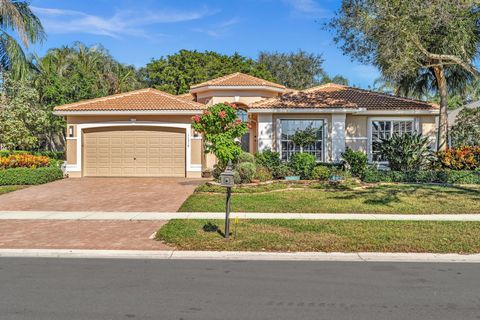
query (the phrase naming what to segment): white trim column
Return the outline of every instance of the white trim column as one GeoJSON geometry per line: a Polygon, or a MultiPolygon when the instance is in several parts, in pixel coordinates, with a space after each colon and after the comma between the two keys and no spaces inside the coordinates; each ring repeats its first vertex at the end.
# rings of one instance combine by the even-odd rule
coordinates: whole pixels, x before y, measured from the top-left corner
{"type": "Polygon", "coordinates": [[[341,154],[345,151],[346,145],[346,116],[345,112],[340,114],[332,114],[331,134],[332,142],[332,162],[341,162],[341,154]]]}
{"type": "Polygon", "coordinates": [[[274,151],[273,144],[273,118],[272,114],[258,114],[258,139],[257,144],[258,142],[257,151],[263,151],[269,149],[274,151]]]}

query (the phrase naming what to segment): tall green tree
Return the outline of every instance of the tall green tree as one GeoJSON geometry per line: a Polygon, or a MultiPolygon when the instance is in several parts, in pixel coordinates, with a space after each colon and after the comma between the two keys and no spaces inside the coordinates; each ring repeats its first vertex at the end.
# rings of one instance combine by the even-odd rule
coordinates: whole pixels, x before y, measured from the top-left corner
{"type": "Polygon", "coordinates": [[[48,138],[47,148],[55,150],[62,148],[65,140],[65,124],[62,118],[53,115],[52,111],[55,106],[79,101],[134,90],[145,86],[138,71],[132,66],[119,63],[101,45],[87,46],[82,43],[78,42],[70,46],[66,46],[49,50],[45,56],[41,57],[36,56],[34,60],[36,71],[32,77],[34,86],[38,92],[38,98],[40,103],[48,112],[47,116],[48,122],[45,133],[48,138]]]}
{"type": "Polygon", "coordinates": [[[288,53],[272,52],[260,52],[258,62],[266,67],[278,82],[289,88],[300,90],[310,88],[317,85],[329,83],[335,83],[348,85],[348,79],[342,76],[338,75],[331,77],[326,73],[323,67],[324,60],[321,54],[308,53],[302,50],[288,53]]]}
{"type": "Polygon", "coordinates": [[[43,110],[38,102],[38,94],[29,81],[23,80],[19,80],[13,81],[8,74],[4,74],[0,99],[0,145],[12,150],[17,149],[38,149],[43,142],[47,113],[43,110]]]}
{"type": "Polygon", "coordinates": [[[29,64],[26,56],[25,51],[30,45],[44,40],[46,36],[40,20],[34,14],[29,6],[29,2],[25,1],[9,0],[0,0],[0,72],[10,71],[14,78],[24,78],[29,70],[29,64]],[[20,44],[16,39],[20,39],[20,44]]]}
{"type": "Polygon", "coordinates": [[[240,72],[248,74],[268,80],[275,80],[271,74],[265,67],[254,60],[243,56],[237,53],[230,55],[225,55],[210,51],[203,52],[184,50],[180,50],[178,53],[157,59],[154,59],[150,62],[141,70],[149,86],[174,94],[180,94],[188,92],[190,86],[196,84],[229,74],[236,72],[240,72]]]}
{"type": "Polygon", "coordinates": [[[328,25],[335,33],[335,40],[344,52],[360,62],[377,66],[385,77],[396,83],[418,79],[435,78],[434,87],[440,98],[440,117],[438,135],[439,150],[448,147],[448,125],[447,118],[449,85],[455,88],[455,83],[449,82],[449,75],[458,75],[457,83],[468,82],[469,77],[479,77],[480,73],[473,64],[479,55],[480,45],[480,12],[478,0],[464,0],[460,1],[442,0],[431,1],[417,0],[404,1],[400,0],[343,0],[341,8],[328,25]]]}

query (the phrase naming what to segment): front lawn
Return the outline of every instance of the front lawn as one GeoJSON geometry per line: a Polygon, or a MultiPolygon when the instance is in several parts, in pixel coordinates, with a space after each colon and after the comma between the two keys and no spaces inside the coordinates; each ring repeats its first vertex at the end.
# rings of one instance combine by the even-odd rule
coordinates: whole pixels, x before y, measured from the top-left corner
{"type": "Polygon", "coordinates": [[[225,240],[217,231],[204,232],[204,226],[218,225],[223,230],[223,220],[171,220],[157,232],[156,239],[183,250],[214,250],[237,251],[297,251],[348,252],[421,252],[444,253],[480,253],[480,222],[440,222],[418,221],[395,221],[311,220],[239,220],[237,225],[232,219],[232,235],[229,241],[225,240]]]}
{"type": "Polygon", "coordinates": [[[8,186],[0,186],[0,195],[11,192],[21,189],[25,188],[28,186],[12,185],[8,186]]]}
{"type": "MultiPolygon", "coordinates": [[[[291,212],[320,213],[374,213],[397,214],[447,214],[480,213],[480,186],[455,185],[451,186],[408,184],[384,184],[361,188],[357,186],[342,186],[338,188],[329,188],[324,185],[316,184],[309,186],[280,184],[280,186],[260,187],[251,187],[248,191],[240,189],[234,190],[232,197],[232,210],[238,212],[273,212],[286,213],[291,212]]],[[[184,202],[179,211],[186,212],[221,212],[225,210],[225,197],[224,188],[200,186],[195,193],[184,202]]]]}

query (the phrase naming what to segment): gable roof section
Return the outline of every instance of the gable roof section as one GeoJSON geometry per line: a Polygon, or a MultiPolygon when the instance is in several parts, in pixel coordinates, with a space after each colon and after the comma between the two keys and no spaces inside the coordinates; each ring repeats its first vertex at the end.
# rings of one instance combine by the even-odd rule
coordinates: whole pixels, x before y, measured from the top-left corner
{"type": "Polygon", "coordinates": [[[55,107],[54,111],[70,112],[79,111],[161,111],[168,110],[172,111],[191,110],[202,110],[206,108],[205,105],[192,101],[152,88],[148,88],[99,98],[86,100],[78,102],[55,107]]]}
{"type": "Polygon", "coordinates": [[[259,87],[257,86],[270,87],[280,89],[286,89],[286,87],[282,85],[249,75],[242,73],[238,72],[217,78],[198,84],[191,86],[191,89],[197,89],[203,87],[208,87],[212,86],[217,87],[230,87],[235,86],[244,87],[259,87]]]}
{"type": "Polygon", "coordinates": [[[250,106],[253,109],[280,109],[289,108],[293,109],[298,108],[314,109],[323,108],[359,109],[374,110],[433,110],[438,109],[437,105],[425,101],[403,98],[382,93],[335,84],[327,84],[300,91],[284,94],[283,96],[272,98],[254,103],[250,106]]]}

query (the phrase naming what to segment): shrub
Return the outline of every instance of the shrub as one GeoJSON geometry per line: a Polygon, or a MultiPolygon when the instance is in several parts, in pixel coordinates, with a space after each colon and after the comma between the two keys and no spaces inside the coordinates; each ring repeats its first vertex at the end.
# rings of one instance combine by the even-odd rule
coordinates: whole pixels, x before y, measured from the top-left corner
{"type": "Polygon", "coordinates": [[[418,183],[432,183],[455,184],[480,184],[480,172],[476,171],[436,170],[411,171],[407,172],[395,171],[384,171],[373,168],[369,168],[364,172],[363,181],[368,183],[383,182],[395,182],[418,183]]]}
{"type": "Polygon", "coordinates": [[[403,134],[393,134],[391,138],[387,139],[382,139],[379,141],[374,143],[382,157],[388,164],[391,170],[396,171],[412,171],[426,169],[434,159],[433,154],[429,147],[428,137],[423,137],[419,134],[413,134],[405,133],[403,134]]]}
{"type": "Polygon", "coordinates": [[[302,180],[303,179],[310,179],[312,171],[316,164],[316,160],[314,156],[310,154],[306,153],[297,153],[292,156],[290,163],[290,166],[295,174],[300,176],[302,180]]]}
{"type": "Polygon", "coordinates": [[[273,179],[272,173],[271,172],[268,168],[259,166],[257,166],[255,176],[255,178],[263,182],[264,181],[268,181],[273,179]]]}
{"type": "Polygon", "coordinates": [[[50,159],[44,156],[37,156],[29,154],[12,154],[8,156],[0,158],[0,169],[19,168],[31,168],[46,167],[50,165],[50,159]]]}
{"type": "Polygon", "coordinates": [[[351,172],[353,176],[361,177],[368,166],[368,156],[364,152],[360,151],[354,151],[348,147],[345,152],[341,154],[344,161],[345,167],[351,172]]]}
{"type": "Polygon", "coordinates": [[[20,168],[6,169],[0,170],[0,185],[34,185],[41,184],[61,179],[63,178],[63,172],[57,167],[42,167],[40,168],[20,168]]]}
{"type": "Polygon", "coordinates": [[[245,162],[241,163],[240,163],[236,166],[235,171],[239,173],[240,183],[249,183],[254,178],[256,171],[256,167],[254,163],[245,162]]]}
{"type": "Polygon", "coordinates": [[[61,151],[35,151],[15,150],[0,150],[0,157],[7,157],[11,155],[22,154],[29,154],[37,156],[43,156],[47,157],[51,159],[60,160],[65,160],[65,152],[61,151]]]}
{"type": "Polygon", "coordinates": [[[312,179],[324,181],[329,179],[330,175],[330,169],[327,167],[322,165],[318,165],[320,166],[316,166],[312,171],[311,176],[312,179]]]}
{"type": "Polygon", "coordinates": [[[439,161],[443,167],[454,170],[473,170],[480,167],[480,146],[466,146],[458,148],[452,148],[442,151],[437,154],[439,161]]]}
{"type": "Polygon", "coordinates": [[[286,177],[286,176],[290,176],[294,174],[293,173],[292,169],[288,166],[284,164],[280,164],[279,166],[275,168],[273,172],[273,176],[277,179],[282,179],[286,177]]]}
{"type": "Polygon", "coordinates": [[[276,168],[277,168],[282,164],[281,161],[280,156],[278,152],[274,152],[270,150],[266,150],[261,152],[257,152],[255,156],[255,161],[258,166],[260,166],[264,167],[268,169],[272,172],[275,172],[276,168]]]}
{"type": "Polygon", "coordinates": [[[242,151],[237,158],[236,162],[237,164],[244,163],[254,163],[255,161],[255,160],[254,156],[250,153],[242,151]]]}
{"type": "Polygon", "coordinates": [[[468,145],[474,146],[475,145],[480,145],[480,108],[463,108],[457,116],[454,126],[451,128],[450,132],[452,143],[452,145],[458,147],[468,145]]]}

